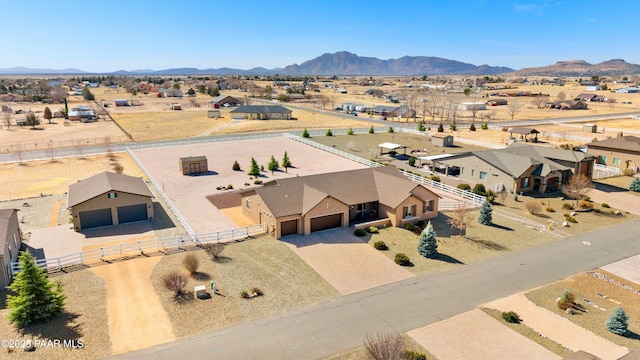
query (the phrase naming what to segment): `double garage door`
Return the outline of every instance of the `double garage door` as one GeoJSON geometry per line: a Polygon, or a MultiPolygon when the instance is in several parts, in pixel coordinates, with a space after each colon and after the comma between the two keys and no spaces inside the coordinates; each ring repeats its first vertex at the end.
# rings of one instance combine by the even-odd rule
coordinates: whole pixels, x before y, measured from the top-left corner
{"type": "Polygon", "coordinates": [[[310,231],[313,232],[329,229],[340,227],[342,226],[342,219],[343,213],[339,213],[335,214],[318,217],[312,218],[310,221],[310,231]]]}
{"type": "MultiPolygon", "coordinates": [[[[113,225],[113,220],[111,210],[109,207],[104,209],[92,210],[79,213],[81,228],[84,229],[113,225]]],[[[117,207],[118,224],[147,220],[147,204],[138,204],[136,205],[117,207]]]]}

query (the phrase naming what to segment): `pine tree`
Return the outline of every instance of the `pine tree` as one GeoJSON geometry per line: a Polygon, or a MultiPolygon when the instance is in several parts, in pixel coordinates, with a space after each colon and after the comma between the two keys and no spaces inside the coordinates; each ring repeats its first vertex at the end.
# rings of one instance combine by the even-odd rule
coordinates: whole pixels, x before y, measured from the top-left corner
{"type": "Polygon", "coordinates": [[[333,136],[332,131],[329,129],[328,129],[325,135],[329,137],[333,136]]]}
{"type": "Polygon", "coordinates": [[[640,178],[638,178],[634,177],[629,186],[629,189],[634,192],[640,192],[640,178]]]}
{"type": "Polygon", "coordinates": [[[477,220],[481,224],[486,225],[490,225],[492,222],[492,208],[489,202],[490,201],[484,201],[480,209],[477,220]]]}
{"type": "Polygon", "coordinates": [[[250,169],[248,173],[248,175],[253,176],[259,176],[260,174],[260,169],[255,159],[252,156],[251,160],[250,169]]]}
{"type": "Polygon", "coordinates": [[[235,171],[240,171],[241,169],[241,168],[238,162],[236,161],[238,160],[234,160],[234,162],[232,166],[232,170],[235,171]]]}
{"type": "Polygon", "coordinates": [[[347,135],[354,135],[354,132],[352,128],[349,128],[348,133],[347,131],[347,135]]]}
{"type": "Polygon", "coordinates": [[[288,156],[287,152],[285,150],[281,165],[285,168],[285,172],[288,172],[288,168],[293,166],[292,165],[292,164],[289,157],[288,156]]]}
{"type": "Polygon", "coordinates": [[[272,175],[274,171],[278,170],[279,166],[279,165],[274,156],[272,155],[269,163],[268,164],[268,168],[272,173],[272,175]]]}
{"type": "Polygon", "coordinates": [[[374,128],[375,127],[371,126],[368,132],[370,134],[374,134],[375,132],[374,128]]]}
{"type": "Polygon", "coordinates": [[[444,132],[443,124],[441,123],[440,123],[437,129],[437,132],[444,132]]]}
{"type": "Polygon", "coordinates": [[[419,237],[418,252],[423,256],[429,258],[433,258],[437,256],[437,244],[436,233],[432,226],[431,222],[429,222],[426,227],[421,233],[419,237]]]}
{"type": "Polygon", "coordinates": [[[426,130],[424,124],[423,120],[422,122],[421,120],[418,124],[418,129],[416,130],[423,132],[426,130]]]}
{"type": "Polygon", "coordinates": [[[625,335],[628,330],[628,317],[622,308],[618,306],[613,312],[606,323],[607,329],[611,332],[618,335],[625,335]]]}
{"type": "Polygon", "coordinates": [[[7,302],[9,310],[9,320],[20,328],[35,322],[49,321],[62,311],[66,297],[62,291],[61,285],[49,280],[44,272],[40,267],[36,265],[35,258],[27,250],[19,258],[20,267],[21,271],[17,274],[13,283],[8,287],[18,295],[14,296],[9,294],[7,302]]]}
{"type": "Polygon", "coordinates": [[[394,131],[393,127],[390,126],[388,129],[388,133],[394,133],[394,131]]]}
{"type": "Polygon", "coordinates": [[[305,138],[309,138],[310,136],[308,130],[305,128],[302,133],[302,137],[305,138]]]}

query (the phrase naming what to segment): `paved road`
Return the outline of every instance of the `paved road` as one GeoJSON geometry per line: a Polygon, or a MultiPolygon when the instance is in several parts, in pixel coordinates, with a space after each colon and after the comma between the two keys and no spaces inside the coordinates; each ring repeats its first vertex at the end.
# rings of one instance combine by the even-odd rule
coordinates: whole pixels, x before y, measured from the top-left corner
{"type": "Polygon", "coordinates": [[[430,324],[470,310],[483,303],[558,280],[575,273],[599,267],[640,253],[640,243],[637,235],[640,230],[640,221],[636,221],[570,238],[523,251],[509,254],[477,264],[462,267],[452,271],[409,279],[340,298],[335,301],[316,305],[283,314],[245,323],[151,348],[114,357],[114,359],[298,359],[319,359],[360,346],[365,335],[371,333],[395,331],[404,332],[430,324]]]}

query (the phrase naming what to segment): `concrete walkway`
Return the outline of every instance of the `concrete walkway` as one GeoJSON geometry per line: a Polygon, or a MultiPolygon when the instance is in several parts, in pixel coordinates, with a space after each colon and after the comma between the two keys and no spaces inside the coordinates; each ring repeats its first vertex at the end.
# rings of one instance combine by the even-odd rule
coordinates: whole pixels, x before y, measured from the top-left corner
{"type": "Polygon", "coordinates": [[[523,324],[531,328],[537,332],[574,351],[583,350],[599,357],[603,360],[615,360],[628,353],[628,349],[617,345],[550,311],[536,305],[527,299],[523,293],[520,293],[485,304],[484,306],[502,311],[514,311],[519,314],[523,324]]]}

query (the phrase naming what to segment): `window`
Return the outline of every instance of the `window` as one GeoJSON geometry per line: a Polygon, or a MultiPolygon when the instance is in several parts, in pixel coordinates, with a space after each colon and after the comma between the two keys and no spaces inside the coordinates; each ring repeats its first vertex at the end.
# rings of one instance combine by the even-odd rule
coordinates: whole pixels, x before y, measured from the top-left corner
{"type": "Polygon", "coordinates": [[[600,156],[600,163],[602,164],[606,164],[607,162],[607,156],[600,156]]]}
{"type": "Polygon", "coordinates": [[[249,199],[246,199],[245,202],[246,208],[250,209],[251,207],[251,203],[249,199]]]}
{"type": "Polygon", "coordinates": [[[613,164],[616,165],[620,165],[620,159],[618,158],[614,158],[613,160],[613,164]]]}
{"type": "Polygon", "coordinates": [[[475,169],[471,169],[471,175],[473,178],[475,170],[475,169]]]}
{"type": "Polygon", "coordinates": [[[464,167],[460,167],[460,174],[461,176],[464,172],[464,167]]]}
{"type": "Polygon", "coordinates": [[[117,193],[115,192],[112,192],[108,193],[108,198],[110,199],[115,198],[117,197],[117,193]]]}
{"type": "Polygon", "coordinates": [[[430,200],[428,201],[423,203],[424,214],[425,213],[430,212],[434,210],[434,200],[430,200]]]}
{"type": "Polygon", "coordinates": [[[479,175],[480,180],[486,181],[487,175],[487,173],[482,171],[480,171],[480,177],[479,175]]]}
{"type": "Polygon", "coordinates": [[[411,217],[415,215],[415,211],[416,205],[407,205],[409,206],[404,206],[403,211],[403,218],[411,217]]]}
{"type": "Polygon", "coordinates": [[[523,178],[521,182],[521,188],[525,188],[529,187],[529,178],[527,177],[525,178],[523,178]]]}

